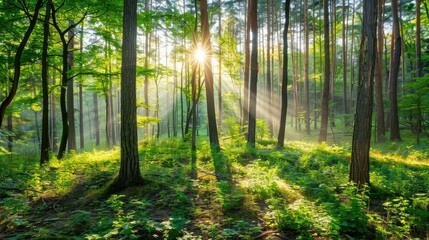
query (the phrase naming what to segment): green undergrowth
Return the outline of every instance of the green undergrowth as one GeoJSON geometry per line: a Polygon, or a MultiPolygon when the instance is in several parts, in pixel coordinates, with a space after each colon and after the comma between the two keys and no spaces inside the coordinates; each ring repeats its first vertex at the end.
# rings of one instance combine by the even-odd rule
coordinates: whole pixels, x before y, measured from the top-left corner
{"type": "Polygon", "coordinates": [[[389,143],[375,146],[371,151],[371,185],[359,190],[348,182],[350,147],[292,141],[285,143],[285,149],[277,149],[273,140],[259,140],[255,148],[247,147],[243,138],[237,137],[222,140],[223,149],[219,152],[211,148],[207,142],[200,141],[196,155],[197,162],[193,164],[190,143],[177,139],[141,142],[139,146],[142,173],[147,182],[144,186],[133,187],[107,197],[103,193],[119,169],[119,149],[104,151],[95,151],[79,154],[70,154],[66,160],[53,160],[47,165],[39,168],[38,163],[27,156],[0,160],[0,239],[402,239],[406,238],[427,239],[429,230],[429,166],[427,149],[402,143],[389,143]],[[194,178],[192,173],[195,168],[197,173],[194,178]]]}

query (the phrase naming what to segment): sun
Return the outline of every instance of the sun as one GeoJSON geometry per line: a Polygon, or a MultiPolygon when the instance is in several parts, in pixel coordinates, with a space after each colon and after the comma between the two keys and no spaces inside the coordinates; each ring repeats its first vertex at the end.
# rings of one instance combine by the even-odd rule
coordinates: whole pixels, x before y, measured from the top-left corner
{"type": "Polygon", "coordinates": [[[207,55],[204,49],[200,46],[198,46],[194,53],[194,57],[197,62],[202,63],[204,62],[207,56],[207,55]]]}

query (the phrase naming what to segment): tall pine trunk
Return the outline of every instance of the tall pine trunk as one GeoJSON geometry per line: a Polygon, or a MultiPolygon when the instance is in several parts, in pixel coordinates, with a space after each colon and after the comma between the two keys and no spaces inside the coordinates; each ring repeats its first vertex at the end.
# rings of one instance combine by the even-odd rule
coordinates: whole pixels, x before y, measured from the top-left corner
{"type": "MultiPolygon", "coordinates": [[[[79,98],[79,127],[80,145],[80,149],[84,149],[85,144],[84,141],[85,137],[84,132],[84,126],[83,115],[84,117],[83,108],[83,83],[83,79],[80,79],[78,90],[79,98]]],[[[80,47],[79,51],[81,55],[83,52],[83,44],[84,26],[82,22],[80,33],[80,47]]],[[[81,62],[80,67],[82,70],[82,64],[81,62]]]]}
{"type": "Polygon", "coordinates": [[[305,40],[304,47],[305,51],[304,56],[304,88],[304,102],[305,114],[304,118],[305,126],[305,130],[307,134],[310,134],[310,98],[309,91],[310,93],[309,82],[309,42],[308,9],[308,0],[304,0],[304,32],[304,42],[305,40]]]}
{"type": "Polygon", "coordinates": [[[255,146],[256,136],[256,115],[257,93],[258,67],[258,38],[257,5],[257,0],[250,0],[249,9],[250,25],[251,29],[252,37],[251,65],[250,81],[249,88],[250,93],[249,100],[248,128],[247,143],[250,146],[255,146]]]}
{"type": "MultiPolygon", "coordinates": [[[[220,148],[217,129],[215,110],[214,96],[213,81],[212,62],[210,57],[204,60],[204,70],[206,93],[206,99],[208,119],[208,124],[210,144],[216,148],[220,148]]],[[[208,11],[207,0],[201,0],[200,4],[201,18],[202,46],[208,57],[211,56],[212,52],[212,48],[210,40],[210,32],[208,17],[208,11]]]]}
{"type": "Polygon", "coordinates": [[[378,22],[377,27],[377,54],[375,74],[375,87],[376,95],[377,117],[377,141],[380,143],[385,141],[385,117],[384,112],[383,93],[382,88],[383,84],[383,52],[384,48],[383,44],[384,36],[384,23],[383,19],[384,11],[384,0],[378,0],[377,19],[378,22]]]}
{"type": "Polygon", "coordinates": [[[267,115],[268,121],[268,125],[270,137],[272,136],[273,132],[273,107],[272,109],[273,101],[272,81],[271,68],[271,42],[270,38],[272,34],[271,25],[271,20],[272,14],[270,11],[272,2],[269,0],[267,0],[267,54],[266,52],[267,59],[266,84],[267,82],[266,88],[266,92],[268,116],[267,115]]]}
{"type": "Polygon", "coordinates": [[[374,77],[374,73],[377,47],[376,43],[377,15],[377,1],[369,0],[364,0],[363,14],[362,32],[359,59],[358,92],[356,103],[356,110],[352,146],[352,150],[350,170],[349,180],[355,183],[360,187],[370,183],[369,174],[369,153],[371,138],[372,116],[374,77]]]}
{"type": "Polygon", "coordinates": [[[347,88],[347,41],[346,37],[347,29],[346,14],[347,16],[348,10],[346,13],[346,9],[347,7],[345,1],[346,0],[343,0],[342,5],[343,9],[342,24],[342,53],[343,83],[343,111],[345,115],[344,122],[345,126],[349,126],[349,119],[348,117],[349,111],[348,103],[347,88]]]}
{"type": "Polygon", "coordinates": [[[46,12],[44,22],[43,38],[42,55],[42,135],[41,150],[40,165],[46,164],[49,160],[49,149],[50,151],[49,144],[49,103],[48,80],[48,48],[49,30],[49,26],[51,7],[51,0],[46,1],[46,12]]]}
{"type": "Polygon", "coordinates": [[[136,79],[137,27],[137,0],[124,0],[123,21],[123,32],[121,82],[121,161],[119,174],[112,185],[112,190],[117,190],[132,186],[142,184],[142,179],[140,169],[138,150],[136,110],[136,79]]]}
{"type": "MultiPolygon", "coordinates": [[[[76,141],[75,120],[74,111],[75,113],[74,104],[74,78],[67,78],[67,110],[68,116],[67,114],[69,124],[68,143],[68,150],[71,151],[71,150],[76,151],[76,141]]],[[[74,66],[74,38],[75,34],[74,32],[74,28],[70,28],[68,32],[68,53],[67,62],[68,66],[67,71],[70,71],[74,66]]],[[[70,26],[74,24],[70,22],[70,26]]]]}
{"type": "MultiPolygon", "coordinates": [[[[416,77],[419,78],[423,77],[423,66],[422,62],[421,41],[421,15],[420,11],[421,5],[421,0],[416,0],[416,44],[416,77]]],[[[421,98],[421,94],[420,89],[417,89],[417,103],[416,134],[416,143],[420,145],[420,136],[422,129],[422,119],[421,98]]]]}
{"type": "Polygon", "coordinates": [[[395,47],[391,55],[390,70],[390,92],[389,96],[390,104],[390,140],[395,141],[400,141],[401,139],[399,127],[398,104],[397,100],[398,82],[398,77],[399,69],[401,54],[401,46],[402,42],[400,33],[399,28],[398,5],[398,0],[392,0],[392,5],[393,27],[393,40],[392,45],[395,47]]]}
{"type": "Polygon", "coordinates": [[[286,122],[287,108],[288,101],[287,98],[288,71],[288,35],[287,37],[288,31],[290,12],[290,0],[286,0],[285,5],[285,21],[283,33],[283,70],[282,74],[281,95],[281,107],[280,124],[277,145],[277,147],[282,148],[284,147],[284,142],[286,122]]]}
{"type": "Polygon", "coordinates": [[[248,123],[249,105],[249,87],[250,65],[250,28],[251,24],[250,19],[251,18],[250,5],[252,0],[247,0],[247,7],[246,30],[244,47],[245,49],[245,59],[244,74],[243,95],[243,112],[242,116],[243,116],[242,122],[243,126],[247,125],[248,123]]]}
{"type": "Polygon", "coordinates": [[[328,125],[329,107],[329,102],[330,80],[330,59],[329,36],[329,11],[328,0],[323,0],[324,16],[324,58],[325,62],[324,63],[324,80],[322,96],[321,113],[322,118],[321,121],[321,125],[319,135],[319,142],[327,142],[327,129],[328,125]]]}

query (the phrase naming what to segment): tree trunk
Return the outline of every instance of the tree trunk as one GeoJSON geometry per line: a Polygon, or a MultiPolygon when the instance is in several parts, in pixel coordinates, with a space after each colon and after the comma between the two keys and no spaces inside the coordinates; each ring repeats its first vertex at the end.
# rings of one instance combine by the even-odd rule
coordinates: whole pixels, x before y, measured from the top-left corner
{"type": "Polygon", "coordinates": [[[124,0],[123,19],[123,32],[121,82],[121,162],[119,174],[112,186],[115,189],[122,189],[130,186],[142,184],[142,180],[139,161],[138,150],[137,128],[136,113],[136,57],[137,49],[136,45],[137,39],[137,0],[124,0]]]}
{"type": "Polygon", "coordinates": [[[50,151],[49,144],[49,103],[48,80],[48,48],[49,30],[49,26],[51,7],[51,0],[46,1],[46,12],[44,22],[43,36],[42,57],[42,135],[41,150],[40,165],[46,164],[49,160],[49,149],[50,151]]]}
{"type": "Polygon", "coordinates": [[[244,75],[243,96],[243,116],[242,123],[244,127],[247,123],[248,125],[249,105],[249,87],[250,65],[250,28],[251,24],[250,17],[251,19],[250,5],[252,0],[247,0],[247,7],[246,30],[244,47],[245,49],[245,60],[244,75]]]}
{"type": "Polygon", "coordinates": [[[271,43],[270,36],[272,35],[271,24],[271,15],[272,13],[270,12],[272,4],[270,0],[267,0],[267,55],[266,53],[267,58],[267,62],[266,81],[267,82],[266,89],[267,105],[268,116],[267,116],[269,132],[270,137],[272,136],[273,132],[273,100],[272,96],[273,92],[272,88],[273,82],[272,84],[271,67],[271,43]]]}
{"type": "Polygon", "coordinates": [[[390,140],[395,141],[400,141],[401,139],[399,128],[398,105],[397,101],[398,81],[398,76],[401,54],[401,46],[402,42],[399,30],[398,4],[398,0],[392,0],[392,5],[393,27],[393,37],[394,41],[392,43],[394,46],[394,50],[392,55],[391,53],[390,74],[390,135],[390,140]]]}
{"type": "MultiPolygon", "coordinates": [[[[68,151],[76,151],[76,137],[75,124],[75,120],[74,111],[75,113],[74,104],[74,79],[70,77],[67,81],[67,108],[68,116],[67,114],[69,124],[68,145],[68,151]]],[[[69,48],[67,59],[68,66],[67,71],[69,71],[73,68],[74,64],[74,30],[72,27],[68,32],[68,50],[69,48]]],[[[65,74],[68,76],[68,73],[62,73],[65,74]]],[[[70,23],[71,26],[74,23],[70,23]]]]}
{"type": "Polygon", "coordinates": [[[95,134],[96,146],[99,146],[100,142],[100,138],[99,123],[98,105],[98,95],[95,93],[93,93],[93,97],[94,117],[94,122],[95,134]]]}
{"type": "Polygon", "coordinates": [[[250,14],[249,13],[250,18],[249,18],[252,35],[252,43],[251,62],[250,87],[249,85],[250,94],[248,122],[248,127],[247,144],[253,147],[255,146],[256,136],[256,115],[257,93],[258,67],[258,38],[257,5],[257,0],[250,0],[249,8],[250,14]]]}
{"type": "Polygon", "coordinates": [[[349,119],[348,115],[349,113],[347,90],[347,46],[347,41],[346,37],[347,29],[346,15],[348,15],[348,10],[346,13],[346,5],[345,0],[343,0],[342,4],[343,10],[342,23],[343,21],[342,32],[342,53],[343,83],[343,111],[345,115],[344,122],[345,127],[349,126],[349,119]]]}
{"type": "Polygon", "coordinates": [[[111,137],[111,142],[112,146],[115,146],[116,144],[115,125],[114,118],[115,112],[114,114],[113,90],[112,71],[112,51],[110,43],[108,45],[109,65],[109,92],[108,99],[110,103],[110,112],[109,110],[110,125],[109,125],[111,137]]]}
{"type": "MultiPolygon", "coordinates": [[[[211,57],[204,60],[204,70],[206,93],[206,98],[208,119],[209,137],[211,145],[216,148],[220,148],[217,129],[216,118],[215,113],[213,81],[213,77],[211,57]]],[[[212,48],[210,40],[210,32],[208,18],[207,0],[201,0],[200,5],[201,17],[202,47],[206,52],[207,56],[211,56],[212,52],[212,48]]]]}
{"type": "Polygon", "coordinates": [[[8,134],[8,150],[11,154],[13,151],[13,115],[11,112],[8,116],[7,121],[7,129],[9,133],[8,134]]]}
{"type": "Polygon", "coordinates": [[[336,0],[330,0],[331,2],[331,34],[332,40],[331,38],[332,58],[332,70],[330,86],[330,99],[332,103],[332,107],[329,111],[330,115],[330,127],[335,127],[335,110],[336,112],[335,103],[335,83],[336,77],[337,71],[336,73],[337,66],[336,45],[336,0]]]}
{"type": "Polygon", "coordinates": [[[0,129],[2,124],[7,108],[10,104],[15,96],[18,88],[21,70],[21,59],[26,45],[36,25],[38,18],[39,12],[43,4],[43,0],[38,0],[35,6],[34,14],[29,18],[31,18],[30,23],[17,49],[14,60],[14,73],[12,81],[12,86],[8,94],[5,98],[0,105],[0,129]]]}
{"type": "Polygon", "coordinates": [[[219,15],[218,22],[219,26],[218,27],[219,47],[218,70],[218,121],[219,131],[222,132],[222,113],[223,109],[222,104],[222,44],[221,46],[222,40],[222,7],[221,0],[218,0],[219,10],[219,15]]]}
{"type": "MultiPolygon", "coordinates": [[[[145,107],[144,114],[145,117],[149,117],[149,76],[146,74],[144,77],[144,103],[145,107]]],[[[144,46],[145,50],[144,65],[145,69],[149,69],[149,60],[150,40],[149,42],[151,32],[146,32],[145,35],[145,44],[144,46]]],[[[149,137],[149,123],[144,126],[146,137],[149,137]]],[[[144,6],[145,11],[149,11],[149,0],[145,0],[145,8],[144,6]]]]}
{"type": "MultiPolygon", "coordinates": [[[[50,102],[51,108],[50,118],[50,122],[51,128],[50,126],[51,134],[51,147],[52,151],[56,151],[58,150],[57,141],[57,137],[56,118],[56,96],[55,91],[52,91],[51,94],[50,102]]],[[[53,71],[52,76],[52,85],[56,85],[56,71],[53,71]]]]}
{"type": "MultiPolygon", "coordinates": [[[[421,5],[421,0],[416,0],[416,44],[416,74],[417,72],[416,77],[419,78],[423,77],[423,66],[422,62],[421,41],[421,15],[420,11],[421,5]]],[[[420,145],[420,136],[422,129],[422,119],[421,98],[421,94],[420,89],[417,89],[417,106],[416,127],[416,143],[420,145]]]]}
{"type": "Polygon", "coordinates": [[[325,43],[324,50],[324,61],[325,59],[324,68],[324,80],[322,97],[321,112],[322,117],[320,130],[319,135],[319,142],[327,142],[327,129],[328,125],[329,107],[330,75],[330,63],[329,32],[329,11],[328,0],[323,0],[324,14],[324,45],[325,43]]]}
{"type": "MultiPolygon", "coordinates": [[[[175,51],[173,56],[174,68],[173,84],[172,101],[172,126],[173,136],[176,137],[177,137],[177,131],[178,123],[177,118],[178,120],[177,109],[177,65],[177,54],[175,51]]],[[[175,46],[176,45],[176,41],[174,41],[175,46]]]]}
{"type": "MultiPolygon", "coordinates": [[[[34,123],[34,127],[36,134],[38,146],[40,149],[41,145],[41,140],[39,128],[38,113],[36,110],[33,110],[34,114],[34,119],[35,119],[34,123]]],[[[33,98],[36,98],[38,94],[37,93],[36,85],[35,81],[36,79],[32,76],[30,76],[33,89],[33,98]]]]}
{"type": "Polygon", "coordinates": [[[285,5],[285,21],[283,33],[283,68],[281,89],[282,93],[281,98],[282,99],[280,121],[279,133],[278,136],[277,147],[282,148],[284,147],[284,142],[286,122],[287,108],[288,101],[287,100],[287,95],[288,73],[288,35],[287,37],[288,31],[290,12],[290,0],[286,0],[285,5]]]}
{"type": "Polygon", "coordinates": [[[369,0],[364,0],[364,5],[361,43],[360,47],[358,85],[358,91],[353,138],[352,145],[352,150],[350,170],[349,180],[355,183],[360,187],[370,183],[369,174],[369,153],[371,138],[372,115],[373,97],[373,82],[377,47],[376,42],[377,16],[377,1],[369,0]]]}
{"type": "MultiPolygon", "coordinates": [[[[351,40],[350,61],[350,91],[349,98],[350,106],[354,106],[354,75],[355,77],[354,71],[355,73],[354,66],[354,44],[355,32],[354,28],[355,12],[355,4],[353,0],[352,3],[352,22],[351,20],[352,26],[351,40]]],[[[354,112],[352,108],[350,112],[354,112]]]]}
{"type": "Polygon", "coordinates": [[[314,130],[318,129],[317,128],[318,109],[317,100],[318,99],[317,92],[317,84],[316,71],[317,67],[316,62],[316,26],[315,13],[316,7],[315,0],[313,0],[312,18],[313,18],[312,22],[313,32],[313,84],[314,84],[313,88],[313,92],[314,96],[313,97],[314,105],[313,109],[314,119],[313,117],[314,125],[314,130]]]}
{"type": "Polygon", "coordinates": [[[304,0],[304,22],[305,20],[304,27],[304,39],[305,43],[304,49],[305,47],[304,60],[304,89],[304,99],[305,117],[304,115],[305,129],[307,134],[310,134],[310,101],[309,90],[310,92],[309,85],[309,36],[308,15],[308,0],[304,0]]]}
{"type": "Polygon", "coordinates": [[[377,59],[376,63],[377,65],[375,71],[375,85],[376,95],[377,117],[377,141],[380,143],[385,141],[385,117],[384,112],[383,93],[382,89],[383,77],[383,52],[384,48],[383,44],[384,36],[384,20],[383,22],[384,16],[384,0],[378,0],[377,19],[378,22],[377,27],[378,31],[377,40],[377,59]]]}
{"type": "MultiPolygon", "coordinates": [[[[84,135],[84,127],[83,114],[84,116],[83,109],[83,79],[81,79],[81,80],[79,83],[79,127],[80,145],[80,149],[84,149],[85,144],[84,143],[85,136],[84,135]]],[[[80,48],[79,50],[81,55],[83,52],[83,45],[84,29],[84,25],[83,22],[81,26],[80,37],[80,48]]],[[[82,63],[80,63],[80,67],[82,70],[82,63]]]]}

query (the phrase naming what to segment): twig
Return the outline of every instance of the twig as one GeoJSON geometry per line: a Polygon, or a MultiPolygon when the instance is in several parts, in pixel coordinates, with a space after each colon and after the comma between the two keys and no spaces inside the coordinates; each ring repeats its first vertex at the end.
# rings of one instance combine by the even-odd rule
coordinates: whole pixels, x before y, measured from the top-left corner
{"type": "Polygon", "coordinates": [[[254,239],[259,239],[269,235],[272,235],[279,232],[276,230],[269,230],[264,232],[263,232],[259,235],[253,238],[254,239]]]}

